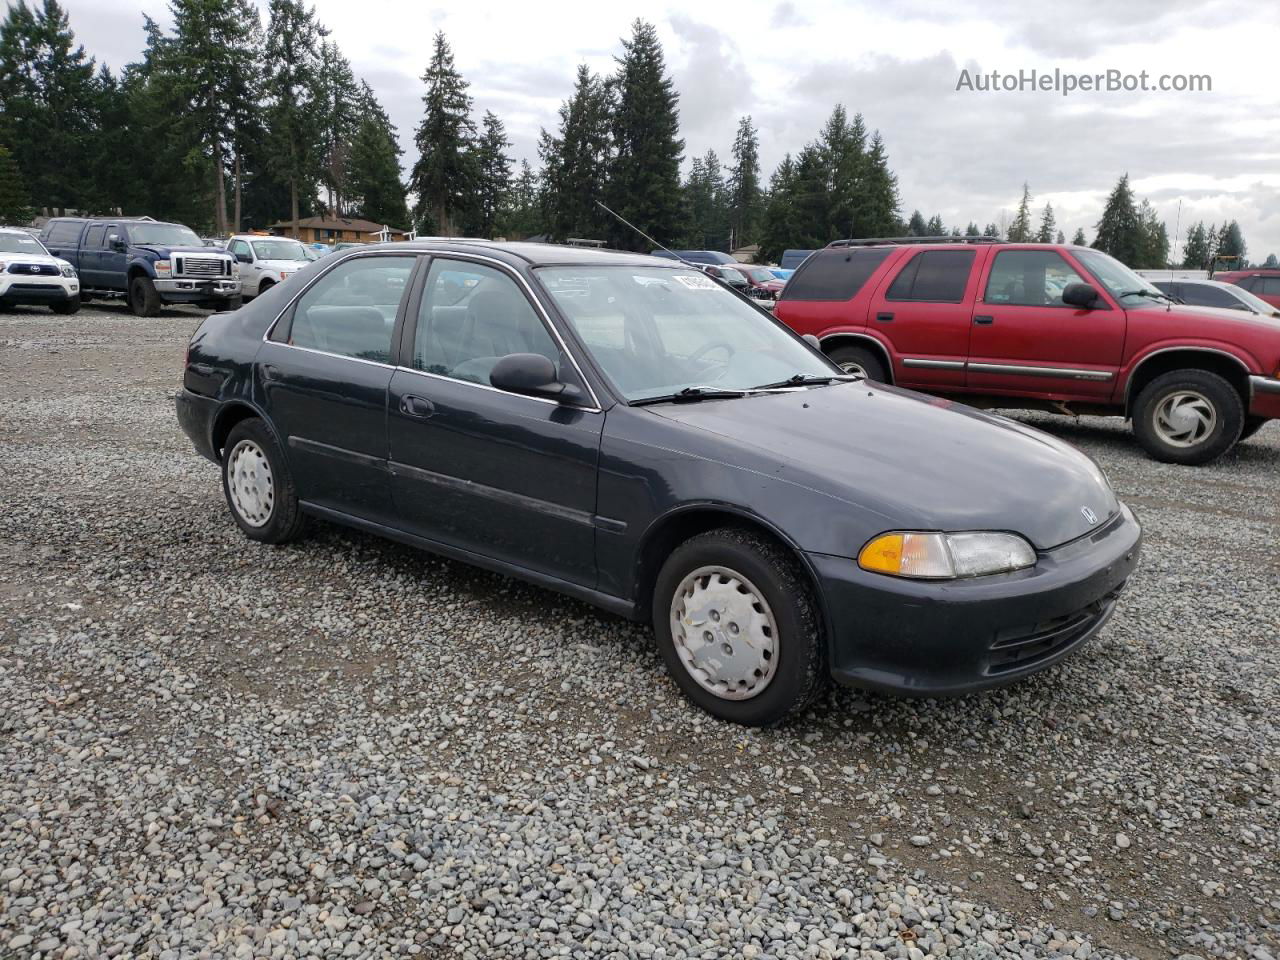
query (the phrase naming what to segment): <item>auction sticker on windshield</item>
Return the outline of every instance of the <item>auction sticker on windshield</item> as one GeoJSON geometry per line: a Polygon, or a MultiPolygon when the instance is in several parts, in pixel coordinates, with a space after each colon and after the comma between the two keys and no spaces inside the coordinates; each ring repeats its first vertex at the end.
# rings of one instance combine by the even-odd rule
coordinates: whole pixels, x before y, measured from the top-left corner
{"type": "Polygon", "coordinates": [[[691,289],[711,289],[713,290],[717,288],[715,282],[708,277],[700,274],[689,275],[677,274],[674,279],[691,289]]]}

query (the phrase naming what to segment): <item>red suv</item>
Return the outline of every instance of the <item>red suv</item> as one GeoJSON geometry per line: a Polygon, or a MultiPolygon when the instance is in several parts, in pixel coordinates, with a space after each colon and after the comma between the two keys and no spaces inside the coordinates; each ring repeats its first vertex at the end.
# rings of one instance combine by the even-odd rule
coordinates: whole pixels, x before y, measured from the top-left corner
{"type": "Polygon", "coordinates": [[[784,288],[775,314],[798,333],[817,335],[825,352],[844,369],[877,380],[964,400],[972,405],[1045,409],[1066,414],[1113,414],[1132,418],[1137,439],[1152,457],[1169,463],[1200,464],[1215,459],[1280,413],[1280,321],[1235,311],[1181,306],[1110,256],[1093,249],[1069,245],[1004,243],[988,237],[837,241],[809,257],[784,288]]]}
{"type": "Polygon", "coordinates": [[[1270,268],[1256,268],[1252,269],[1227,271],[1215,274],[1213,279],[1239,286],[1272,305],[1280,308],[1280,269],[1270,268]]]}

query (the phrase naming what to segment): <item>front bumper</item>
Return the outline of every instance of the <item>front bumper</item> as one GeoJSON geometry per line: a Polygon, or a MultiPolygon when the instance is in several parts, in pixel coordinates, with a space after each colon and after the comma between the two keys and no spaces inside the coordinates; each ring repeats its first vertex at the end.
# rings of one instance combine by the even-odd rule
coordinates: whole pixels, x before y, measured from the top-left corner
{"type": "Polygon", "coordinates": [[[1251,397],[1249,407],[1250,416],[1260,416],[1268,418],[1280,418],[1280,379],[1260,376],[1250,376],[1251,397]]]}
{"type": "Polygon", "coordinates": [[[171,302],[186,302],[230,299],[241,295],[241,281],[237,279],[217,279],[171,278],[154,280],[154,285],[157,292],[163,300],[171,302]]]}
{"type": "Polygon", "coordinates": [[[197,452],[213,462],[218,462],[218,453],[214,448],[212,440],[214,419],[219,405],[216,399],[197,394],[185,388],[178,389],[174,396],[177,419],[181,428],[192,442],[197,452]]]}
{"type": "Polygon", "coordinates": [[[829,618],[831,675],[842,684],[915,696],[955,695],[1007,683],[1052,665],[1096,634],[1110,616],[1118,596],[1139,560],[1142,534],[1136,518],[1125,506],[1099,531],[1040,554],[1035,567],[1010,574],[942,582],[901,579],[862,571],[853,559],[809,554],[819,579],[829,618]]]}
{"type": "Polygon", "coordinates": [[[79,296],[79,279],[62,277],[43,277],[1,274],[0,279],[0,299],[13,304],[47,304],[67,301],[79,296]]]}

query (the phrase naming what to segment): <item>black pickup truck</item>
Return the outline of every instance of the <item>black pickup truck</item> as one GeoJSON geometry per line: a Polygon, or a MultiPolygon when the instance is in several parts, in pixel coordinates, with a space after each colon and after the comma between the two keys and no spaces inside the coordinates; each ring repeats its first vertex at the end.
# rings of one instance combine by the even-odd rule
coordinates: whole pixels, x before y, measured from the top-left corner
{"type": "Polygon", "coordinates": [[[236,260],[224,250],[205,246],[191,229],[181,224],[161,222],[146,218],[93,219],[61,217],[48,220],[39,237],[52,254],[71,263],[79,273],[82,299],[126,296],[131,310],[138,316],[155,316],[163,303],[189,303],[215,310],[233,310],[241,305],[241,287],[236,260]]]}

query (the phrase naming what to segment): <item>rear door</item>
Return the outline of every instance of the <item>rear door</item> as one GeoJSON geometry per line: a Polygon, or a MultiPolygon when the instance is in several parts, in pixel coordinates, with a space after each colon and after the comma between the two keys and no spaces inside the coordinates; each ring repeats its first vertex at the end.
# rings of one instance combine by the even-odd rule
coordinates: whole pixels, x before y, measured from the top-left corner
{"type": "Polygon", "coordinates": [[[53,220],[41,240],[52,255],[65,260],[80,269],[79,254],[79,239],[84,227],[84,221],[66,220],[53,220]]]}
{"type": "Polygon", "coordinates": [[[1099,284],[1093,284],[1103,298],[1094,309],[1082,309],[1064,304],[1060,295],[1069,283],[1091,281],[1087,274],[1057,250],[1041,248],[995,248],[983,278],[981,299],[973,307],[967,385],[971,391],[1001,395],[1046,397],[1054,399],[1110,399],[1122,355],[1126,323],[1124,311],[1109,300],[1099,284]]]}
{"type": "Polygon", "coordinates": [[[301,499],[320,507],[378,522],[391,522],[392,514],[387,467],[386,397],[393,370],[391,345],[418,257],[414,255],[371,254],[352,257],[335,266],[311,284],[280,317],[257,355],[256,375],[264,406],[286,452],[301,499]]]}
{"type": "Polygon", "coordinates": [[[920,249],[896,265],[896,271],[885,278],[872,300],[868,328],[891,342],[894,382],[904,386],[944,391],[948,388],[963,388],[965,381],[964,369],[970,334],[970,318],[979,249],[920,249]]]}

